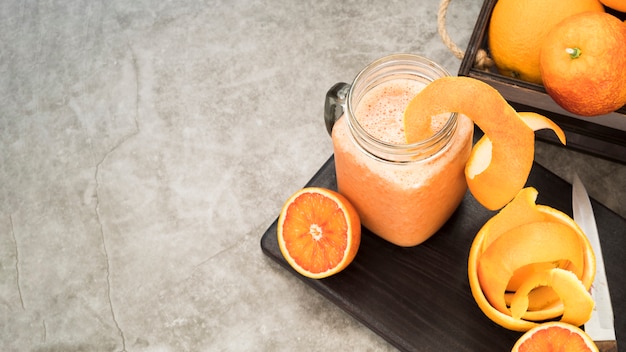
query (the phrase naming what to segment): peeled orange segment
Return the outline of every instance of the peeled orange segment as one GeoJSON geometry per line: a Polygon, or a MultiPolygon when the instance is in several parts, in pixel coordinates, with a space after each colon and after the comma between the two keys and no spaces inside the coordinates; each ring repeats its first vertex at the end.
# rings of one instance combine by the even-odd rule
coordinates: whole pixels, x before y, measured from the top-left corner
{"type": "Polygon", "coordinates": [[[361,236],[361,229],[360,220],[355,209],[344,196],[338,193],[324,188],[310,187],[300,190],[292,195],[286,202],[280,214],[277,227],[277,234],[279,247],[286,261],[298,272],[307,277],[319,279],[338,273],[352,262],[359,248],[361,236]]]}
{"type": "Polygon", "coordinates": [[[472,195],[486,208],[492,210],[500,209],[510,201],[525,184],[534,159],[534,131],[528,125],[506,101],[497,90],[482,81],[467,77],[444,77],[431,82],[411,100],[404,112],[404,129],[407,143],[414,143],[423,140],[433,134],[430,125],[432,116],[444,113],[457,112],[468,116],[481,128],[487,138],[480,141],[474,147],[465,169],[466,179],[472,195]]]}
{"type": "Polygon", "coordinates": [[[545,129],[550,129],[555,132],[561,143],[565,145],[566,143],[566,138],[565,134],[561,128],[555,123],[551,120],[544,116],[533,112],[518,112],[518,114],[527,125],[534,131],[545,129]]]}
{"type": "Polygon", "coordinates": [[[549,286],[557,293],[563,303],[563,313],[561,321],[577,326],[582,325],[589,320],[594,306],[594,302],[591,296],[577,276],[573,273],[567,270],[556,268],[547,270],[536,272],[524,282],[516,292],[511,303],[511,314],[514,319],[521,319],[527,311],[529,303],[528,296],[531,291],[540,286],[549,286]]]}
{"type": "Polygon", "coordinates": [[[581,329],[574,325],[562,322],[547,322],[536,326],[525,333],[518,339],[512,349],[512,352],[556,351],[594,352],[598,352],[598,348],[590,337],[581,329]]]}
{"type": "MultiPolygon", "coordinates": [[[[547,221],[530,223],[516,227],[498,237],[479,258],[477,269],[479,283],[485,295],[492,306],[501,312],[507,314],[508,310],[504,297],[507,285],[516,270],[526,265],[538,262],[569,260],[579,268],[583,268],[583,250],[577,234],[569,227],[561,223],[547,221]]],[[[582,277],[582,271],[574,274],[582,277]]]]}

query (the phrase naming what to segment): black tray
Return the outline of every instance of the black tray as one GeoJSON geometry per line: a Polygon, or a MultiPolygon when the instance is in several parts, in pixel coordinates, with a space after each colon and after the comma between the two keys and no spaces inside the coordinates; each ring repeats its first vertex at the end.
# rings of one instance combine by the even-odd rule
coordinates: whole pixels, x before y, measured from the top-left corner
{"type": "MultiPolygon", "coordinates": [[[[495,68],[485,71],[474,67],[474,63],[479,50],[485,50],[488,54],[488,27],[491,14],[497,0],[485,0],[472,34],[458,73],[459,76],[467,76],[478,79],[496,88],[505,99],[518,111],[533,111],[549,117],[563,129],[566,135],[568,148],[621,163],[626,165],[626,106],[610,114],[597,117],[584,117],[570,113],[561,108],[546,92],[543,86],[500,75],[495,68]]],[[[545,130],[536,133],[538,139],[556,144],[561,145],[553,132],[545,130]]],[[[609,12],[622,20],[626,19],[626,14],[609,10],[609,12]]]]}
{"type": "MultiPolygon", "coordinates": [[[[489,320],[480,310],[472,297],[467,277],[467,261],[470,245],[476,233],[494,213],[486,210],[468,192],[458,209],[440,231],[421,245],[411,248],[403,248],[390,244],[364,229],[360,249],[353,263],[343,271],[326,279],[316,280],[306,278],[293,271],[280,253],[276,237],[276,220],[263,235],[261,245],[263,252],[345,311],[399,349],[406,351],[509,351],[521,334],[501,327],[489,320]]],[[[592,199],[600,235],[612,299],[618,344],[626,347],[626,277],[623,273],[626,250],[626,220],[592,199]]],[[[552,206],[572,216],[571,185],[538,164],[534,164],[528,183],[539,190],[538,203],[552,206]]],[[[336,189],[334,158],[332,156],[306,185],[336,189]]]]}

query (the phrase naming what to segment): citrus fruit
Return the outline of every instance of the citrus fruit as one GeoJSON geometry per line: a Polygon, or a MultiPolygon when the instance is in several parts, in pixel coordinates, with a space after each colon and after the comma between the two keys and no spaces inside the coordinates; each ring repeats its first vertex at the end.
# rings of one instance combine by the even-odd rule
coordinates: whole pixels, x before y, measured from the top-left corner
{"type": "Polygon", "coordinates": [[[488,44],[491,55],[499,72],[503,75],[539,84],[542,82],[539,62],[540,48],[544,38],[553,26],[570,16],[581,12],[592,11],[605,12],[602,4],[597,0],[498,0],[493,9],[488,29],[488,44]]]}
{"type": "Polygon", "coordinates": [[[473,297],[484,314],[496,323],[511,330],[526,331],[544,321],[560,319],[578,325],[585,323],[589,319],[593,305],[593,301],[588,291],[595,276],[595,256],[587,238],[571,217],[551,207],[535,203],[538,192],[532,186],[521,189],[514,199],[484,224],[477,234],[471,246],[468,261],[468,277],[473,297]]]}
{"type": "Polygon", "coordinates": [[[626,104],[626,27],[622,21],[608,13],[589,12],[572,16],[559,23],[547,34],[541,48],[540,65],[544,85],[549,95],[564,109],[581,116],[593,116],[611,113],[626,104]]]}
{"type": "Polygon", "coordinates": [[[608,7],[621,12],[626,12],[626,1],[622,0],[600,0],[601,3],[608,7]]]}
{"type": "Polygon", "coordinates": [[[404,112],[404,131],[407,143],[413,143],[424,139],[433,134],[431,127],[431,116],[444,113],[456,112],[465,115],[474,121],[483,131],[484,135],[473,148],[465,169],[466,181],[473,196],[486,208],[492,210],[500,209],[512,199],[526,183],[534,158],[534,129],[550,128],[555,131],[564,144],[565,136],[560,128],[550,120],[539,114],[518,114],[506,101],[495,88],[479,80],[468,77],[442,77],[431,82],[410,101],[404,112]]]}
{"type": "Polygon", "coordinates": [[[512,352],[558,351],[579,352],[597,352],[598,348],[589,336],[581,329],[573,325],[561,322],[548,322],[537,326],[529,330],[520,337],[512,348],[512,352]]]}
{"type": "Polygon", "coordinates": [[[353,260],[359,248],[361,236],[361,227],[359,217],[355,209],[345,197],[334,191],[327,189],[315,187],[308,187],[295,192],[285,203],[279,216],[277,227],[277,234],[279,247],[286,261],[298,272],[307,277],[318,279],[330,276],[339,272],[348,266],[353,260]]]}

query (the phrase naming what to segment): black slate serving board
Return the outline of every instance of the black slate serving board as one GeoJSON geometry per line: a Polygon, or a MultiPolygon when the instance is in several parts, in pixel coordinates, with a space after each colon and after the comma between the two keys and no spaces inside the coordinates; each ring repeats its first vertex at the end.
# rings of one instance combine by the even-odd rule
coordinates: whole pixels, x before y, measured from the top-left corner
{"type": "MultiPolygon", "coordinates": [[[[467,277],[467,260],[470,246],[476,233],[494,213],[483,208],[468,192],[458,209],[440,231],[421,245],[411,248],[401,248],[384,241],[364,228],[360,249],[353,263],[343,271],[326,279],[316,280],[306,278],[293,271],[282,257],[276,239],[276,220],[261,237],[261,247],[263,252],[352,316],[400,350],[409,351],[509,351],[521,334],[498,326],[485,316],[472,298],[467,277]]],[[[626,220],[592,199],[601,240],[614,311],[618,346],[626,346],[626,277],[622,272],[626,263],[626,220]]],[[[572,216],[571,185],[535,162],[527,183],[539,191],[537,203],[551,206],[572,216]]],[[[337,189],[333,156],[328,160],[306,185],[337,189]]]]}

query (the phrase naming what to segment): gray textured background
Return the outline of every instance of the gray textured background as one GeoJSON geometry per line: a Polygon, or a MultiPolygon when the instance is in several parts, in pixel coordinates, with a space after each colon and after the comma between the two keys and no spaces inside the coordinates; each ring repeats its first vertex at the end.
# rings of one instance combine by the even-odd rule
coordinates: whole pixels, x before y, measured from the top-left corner
{"type": "MultiPolygon", "coordinates": [[[[258,242],[288,196],[306,183],[333,151],[322,120],[324,96],[328,88],[338,81],[349,81],[370,61],[390,53],[405,52],[426,55],[456,74],[460,63],[441,42],[436,30],[437,1],[161,1],[39,1],[2,0],[0,11],[0,351],[85,351],[342,350],[381,351],[393,349],[383,340],[262,255],[258,242]]],[[[626,166],[539,143],[536,159],[568,181],[578,171],[592,195],[624,217],[626,166]]],[[[466,47],[482,1],[452,3],[448,15],[448,29],[459,46],[466,47]]]]}

